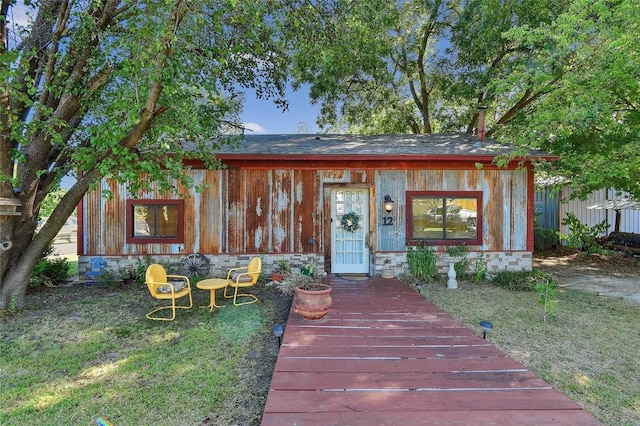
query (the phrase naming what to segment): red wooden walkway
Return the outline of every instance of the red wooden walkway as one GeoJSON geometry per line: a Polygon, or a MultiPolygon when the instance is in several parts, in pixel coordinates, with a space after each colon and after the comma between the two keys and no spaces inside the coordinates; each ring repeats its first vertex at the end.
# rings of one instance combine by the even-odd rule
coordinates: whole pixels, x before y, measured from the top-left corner
{"type": "Polygon", "coordinates": [[[398,280],[373,277],[359,283],[332,277],[333,308],[324,319],[317,322],[308,322],[291,312],[286,326],[262,420],[262,426],[307,425],[479,425],[600,425],[598,421],[581,407],[485,340],[475,332],[467,328],[398,280]]]}

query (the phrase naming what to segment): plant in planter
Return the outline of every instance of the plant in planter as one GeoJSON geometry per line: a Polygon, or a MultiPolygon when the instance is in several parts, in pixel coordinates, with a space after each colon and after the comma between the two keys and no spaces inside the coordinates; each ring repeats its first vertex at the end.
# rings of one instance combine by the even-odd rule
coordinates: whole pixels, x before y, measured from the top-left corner
{"type": "Polygon", "coordinates": [[[285,295],[293,296],[293,300],[292,309],[301,315],[304,320],[318,320],[322,318],[327,314],[331,307],[332,303],[331,295],[332,287],[314,274],[296,273],[289,273],[284,277],[283,281],[276,283],[276,287],[285,295]]]}
{"type": "Polygon", "coordinates": [[[279,282],[283,280],[286,273],[289,272],[289,261],[286,259],[281,259],[276,261],[277,267],[272,271],[271,275],[272,281],[279,282]]]}
{"type": "Polygon", "coordinates": [[[305,264],[301,269],[301,273],[306,276],[308,276],[312,278],[314,278],[316,277],[316,273],[315,268],[312,264],[305,264]]]}
{"type": "Polygon", "coordinates": [[[452,258],[456,258],[457,259],[462,258],[467,254],[469,250],[467,246],[463,243],[459,245],[455,245],[447,246],[446,251],[447,255],[452,258]]]}

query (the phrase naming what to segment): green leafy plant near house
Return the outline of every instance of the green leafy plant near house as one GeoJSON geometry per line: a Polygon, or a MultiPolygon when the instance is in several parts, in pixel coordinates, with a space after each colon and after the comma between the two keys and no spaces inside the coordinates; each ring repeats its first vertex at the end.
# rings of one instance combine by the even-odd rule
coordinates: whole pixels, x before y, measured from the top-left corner
{"type": "Polygon", "coordinates": [[[598,241],[598,236],[608,231],[608,226],[605,220],[591,227],[585,224],[581,223],[577,216],[571,213],[567,213],[566,217],[562,220],[562,225],[568,226],[569,230],[569,234],[560,234],[560,239],[566,242],[568,246],[590,254],[605,253],[606,251],[598,241]]]}
{"type": "Polygon", "coordinates": [[[551,280],[553,283],[553,278],[544,272],[534,270],[532,271],[510,271],[504,270],[497,273],[491,282],[493,285],[512,291],[535,291],[536,284],[545,280],[551,280]]]}
{"type": "Polygon", "coordinates": [[[315,278],[316,274],[316,269],[314,265],[310,264],[305,264],[301,269],[301,273],[312,278],[315,278]]]}
{"type": "Polygon", "coordinates": [[[446,252],[449,256],[454,257],[464,257],[469,251],[468,247],[463,243],[461,244],[455,245],[451,245],[446,247],[446,252]]]}
{"type": "Polygon", "coordinates": [[[434,250],[429,247],[427,243],[421,243],[407,250],[407,263],[410,274],[421,282],[430,282],[434,281],[437,275],[436,260],[436,254],[434,250]]]}
{"type": "MultiPolygon", "coordinates": [[[[148,255],[141,259],[137,258],[135,263],[133,267],[133,275],[136,282],[141,283],[145,283],[146,279],[146,270],[151,264],[155,263],[150,255],[148,255]]],[[[168,265],[162,265],[167,269],[168,269],[168,265]]]]}
{"type": "Polygon", "coordinates": [[[558,301],[555,297],[557,292],[555,282],[550,277],[546,277],[540,279],[534,286],[535,291],[539,293],[539,298],[538,302],[543,308],[543,321],[546,322],[547,316],[555,317],[558,301]]]}
{"type": "Polygon", "coordinates": [[[285,273],[289,271],[289,266],[290,264],[288,259],[280,259],[276,261],[276,262],[279,271],[284,274],[285,273]]]}
{"type": "Polygon", "coordinates": [[[548,250],[558,245],[559,239],[558,233],[556,230],[537,227],[534,230],[534,251],[548,250]]]}
{"type": "Polygon", "coordinates": [[[30,281],[30,286],[50,285],[54,285],[54,286],[63,282],[69,277],[69,262],[65,259],[61,257],[53,258],[48,256],[53,255],[54,249],[50,245],[49,248],[43,253],[41,258],[37,263],[32,274],[30,281]]]}
{"type": "Polygon", "coordinates": [[[485,280],[487,275],[488,271],[487,263],[485,258],[484,253],[480,253],[476,258],[473,264],[472,269],[472,280],[475,282],[479,282],[485,280]]]}

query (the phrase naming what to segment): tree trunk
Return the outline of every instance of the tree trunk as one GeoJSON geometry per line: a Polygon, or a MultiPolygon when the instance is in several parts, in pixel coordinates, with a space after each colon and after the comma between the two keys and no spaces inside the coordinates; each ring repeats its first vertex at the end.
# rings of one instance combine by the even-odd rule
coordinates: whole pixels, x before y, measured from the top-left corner
{"type": "Polygon", "coordinates": [[[7,270],[3,277],[0,289],[0,309],[16,308],[24,306],[26,291],[34,268],[39,259],[39,256],[32,257],[22,256],[19,264],[14,267],[7,270]]]}
{"type": "MultiPolygon", "coordinates": [[[[46,248],[53,240],[67,219],[72,213],[88,189],[91,182],[97,181],[102,175],[98,170],[94,169],[85,174],[71,187],[60,201],[43,227],[34,235],[36,223],[26,218],[26,212],[20,217],[14,217],[13,221],[5,220],[0,222],[0,235],[6,235],[11,228],[13,232],[11,240],[13,244],[12,248],[0,254],[4,260],[0,264],[0,309],[5,309],[9,307],[21,307],[24,303],[24,298],[33,270],[46,248]],[[4,261],[5,256],[9,257],[8,261],[4,261]]],[[[37,217],[37,212],[34,212],[32,217],[37,217]]]]}
{"type": "Polygon", "coordinates": [[[0,222],[0,230],[5,231],[13,228],[13,234],[11,240],[13,246],[2,255],[8,259],[2,262],[0,272],[0,309],[20,307],[24,305],[24,299],[29,282],[35,266],[40,259],[44,251],[60,229],[66,219],[65,217],[57,227],[50,225],[47,230],[40,232],[33,238],[35,225],[21,222],[22,217],[16,217],[15,222],[9,221],[0,222]]]}

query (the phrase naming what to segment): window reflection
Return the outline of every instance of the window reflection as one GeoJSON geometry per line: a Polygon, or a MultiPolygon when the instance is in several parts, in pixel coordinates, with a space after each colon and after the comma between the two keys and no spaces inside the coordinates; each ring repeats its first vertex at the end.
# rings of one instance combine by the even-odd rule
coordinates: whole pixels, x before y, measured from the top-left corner
{"type": "Polygon", "coordinates": [[[134,205],[134,237],[178,237],[179,210],[177,205],[157,205],[150,204],[146,205],[134,205]]]}
{"type": "Polygon", "coordinates": [[[439,196],[414,196],[411,200],[412,211],[411,222],[412,240],[434,240],[465,239],[474,240],[478,238],[477,228],[478,218],[478,202],[477,197],[464,197],[450,198],[439,196]]]}

